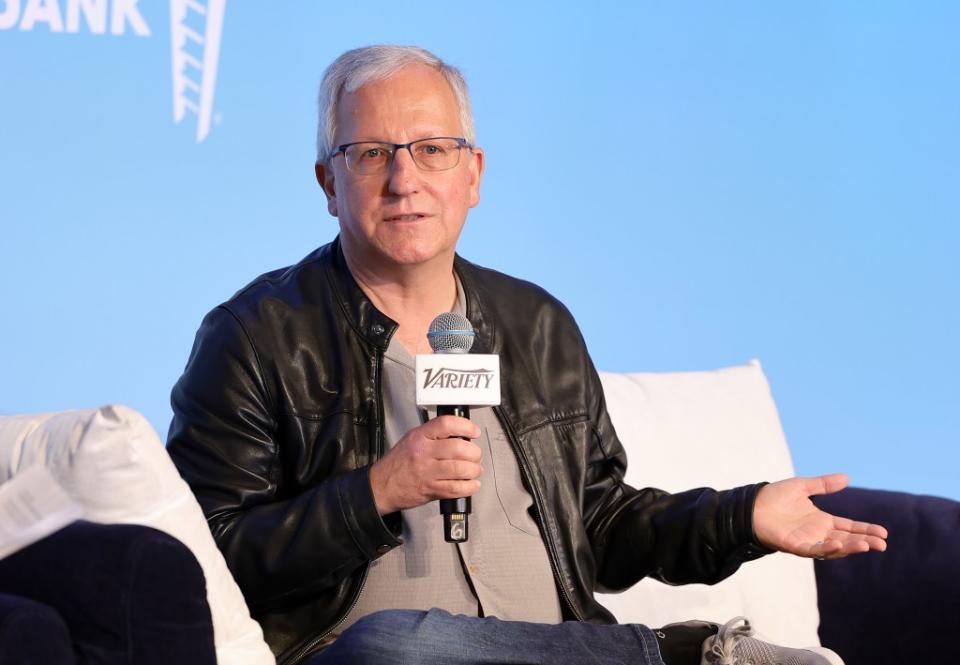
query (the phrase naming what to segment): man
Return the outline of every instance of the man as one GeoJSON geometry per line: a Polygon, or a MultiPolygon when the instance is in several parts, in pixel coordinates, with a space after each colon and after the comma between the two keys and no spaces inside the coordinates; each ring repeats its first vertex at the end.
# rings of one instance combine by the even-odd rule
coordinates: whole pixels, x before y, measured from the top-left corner
{"type": "MultiPolygon", "coordinates": [[[[167,449],[200,501],[219,545],[280,663],[317,662],[628,662],[674,665],[700,661],[701,644],[715,660],[757,645],[744,626],[689,623],[653,632],[643,626],[611,626],[614,618],[592,598],[597,589],[623,589],[649,574],[671,583],[716,582],[734,572],[741,563],[777,549],[804,556],[835,557],[885,547],[883,528],[832,517],[814,508],[808,496],[843,488],[844,476],[790,480],[720,492],[704,489],[673,495],[654,489],[636,490],[622,483],[626,459],[605,409],[601,385],[568,310],[538,287],[471,264],[454,253],[468,210],[477,204],[485,154],[476,146],[466,87],[458,72],[424,50],[404,47],[372,47],[347,52],[329,67],[321,87],[316,174],[341,235],[296,265],[258,278],[204,319],[184,374],[172,392],[174,415],[167,449]],[[475,410],[473,422],[450,415],[425,421],[413,401],[412,356],[429,350],[426,334],[433,317],[450,310],[463,312],[477,330],[474,351],[499,353],[503,369],[502,406],[475,410]],[[466,544],[443,543],[436,499],[473,496],[472,535],[466,544]]],[[[834,656],[804,650],[802,663],[832,663],[834,656]]]]}

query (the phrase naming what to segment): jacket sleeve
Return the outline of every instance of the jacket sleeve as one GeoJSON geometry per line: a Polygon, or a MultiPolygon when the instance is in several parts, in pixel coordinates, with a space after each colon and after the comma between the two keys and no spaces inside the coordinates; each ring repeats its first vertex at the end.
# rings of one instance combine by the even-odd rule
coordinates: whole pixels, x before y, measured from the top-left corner
{"type": "Polygon", "coordinates": [[[655,488],[635,489],[624,482],[626,455],[608,414],[598,373],[586,357],[593,431],[589,470],[584,493],[584,518],[598,567],[597,590],[607,592],[624,590],[647,575],[669,584],[703,583],[714,584],[734,573],[743,562],[758,558],[770,552],[755,541],[752,519],[755,496],[763,484],[746,486],[724,491],[701,488],[673,494],[655,488]]]}
{"type": "Polygon", "coordinates": [[[166,445],[170,456],[199,501],[215,539],[252,609],[269,607],[274,601],[306,596],[337,583],[363,565],[399,545],[399,521],[381,519],[375,507],[367,467],[333,476],[296,495],[284,491],[279,454],[278,428],[273,403],[255,347],[238,318],[223,305],[206,316],[198,332],[186,369],[172,391],[173,417],[166,445]]]}

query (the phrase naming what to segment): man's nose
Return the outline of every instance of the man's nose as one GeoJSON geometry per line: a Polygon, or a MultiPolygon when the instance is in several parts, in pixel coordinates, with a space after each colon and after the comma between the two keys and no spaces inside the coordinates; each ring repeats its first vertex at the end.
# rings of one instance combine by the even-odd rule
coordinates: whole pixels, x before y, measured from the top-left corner
{"type": "Polygon", "coordinates": [[[418,191],[421,174],[419,169],[413,159],[409,148],[401,148],[396,150],[389,170],[388,187],[393,194],[409,194],[418,191]]]}

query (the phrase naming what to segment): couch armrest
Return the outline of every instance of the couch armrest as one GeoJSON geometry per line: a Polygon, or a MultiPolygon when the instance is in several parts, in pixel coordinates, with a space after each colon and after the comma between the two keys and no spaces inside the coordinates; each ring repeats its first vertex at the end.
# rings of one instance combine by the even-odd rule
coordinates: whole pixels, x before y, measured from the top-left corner
{"type": "Polygon", "coordinates": [[[66,623],[81,662],[113,663],[215,665],[213,630],[202,571],[196,559],[184,545],[166,533],[140,525],[101,524],[79,521],[0,561],[0,591],[41,602],[57,611],[66,623]]]}
{"type": "Polygon", "coordinates": [[[945,662],[956,649],[954,634],[960,625],[960,502],[936,497],[850,487],[840,493],[814,498],[818,506],[834,514],[885,525],[889,532],[887,552],[853,556],[840,560],[815,562],[821,622],[819,633],[823,644],[837,651],[848,665],[865,665],[945,662]]]}

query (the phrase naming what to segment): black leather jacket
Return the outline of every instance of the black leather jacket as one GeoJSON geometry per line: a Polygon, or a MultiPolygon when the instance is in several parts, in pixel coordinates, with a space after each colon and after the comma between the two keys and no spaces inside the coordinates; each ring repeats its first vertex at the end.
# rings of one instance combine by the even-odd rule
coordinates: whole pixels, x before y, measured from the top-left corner
{"type": "MultiPolygon", "coordinates": [[[[336,239],[291,267],[265,274],[207,315],[200,328],[184,374],[173,389],[168,452],[200,502],[214,536],[280,664],[297,663],[321,646],[359,594],[369,562],[402,544],[398,515],[378,516],[368,478],[369,465],[383,454],[382,356],[397,324],[377,310],[354,283],[336,239]]],[[[622,590],[647,575],[672,583],[715,583],[764,552],[753,542],[752,509],[758,485],[720,492],[703,488],[673,495],[656,489],[637,490],[623,483],[626,457],[607,414],[601,385],[571,313],[539,287],[474,265],[458,257],[454,265],[465,290],[467,315],[477,331],[475,352],[499,354],[504,374],[501,406],[495,410],[514,449],[525,484],[534,498],[535,519],[544,537],[565,618],[605,623],[615,618],[592,597],[595,590],[622,590]]]]}

